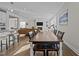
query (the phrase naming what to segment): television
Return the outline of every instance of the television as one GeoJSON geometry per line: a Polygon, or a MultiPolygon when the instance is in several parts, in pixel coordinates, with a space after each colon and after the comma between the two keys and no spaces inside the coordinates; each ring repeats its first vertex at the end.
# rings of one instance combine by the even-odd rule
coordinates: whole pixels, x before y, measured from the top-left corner
{"type": "Polygon", "coordinates": [[[43,22],[37,22],[37,26],[43,26],[43,22]]]}

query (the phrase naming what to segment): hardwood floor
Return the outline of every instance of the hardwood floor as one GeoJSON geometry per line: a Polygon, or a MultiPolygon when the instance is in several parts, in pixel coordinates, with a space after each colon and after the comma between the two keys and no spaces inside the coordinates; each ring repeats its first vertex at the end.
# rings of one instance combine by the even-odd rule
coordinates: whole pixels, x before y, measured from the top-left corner
{"type": "Polygon", "coordinates": [[[75,52],[70,49],[67,45],[63,44],[63,55],[66,56],[78,56],[75,52]]]}
{"type": "MultiPolygon", "coordinates": [[[[8,50],[2,50],[4,51],[0,52],[0,56],[30,56],[30,45],[28,37],[24,38],[21,38],[19,43],[16,42],[14,46],[12,45],[10,46],[8,50]]],[[[68,47],[64,44],[63,45],[63,56],[77,56],[77,54],[76,54],[68,47]]],[[[39,56],[43,56],[43,53],[41,52],[36,52],[36,55],[39,56]]],[[[49,54],[50,56],[54,56],[54,55],[50,50],[49,54]]]]}

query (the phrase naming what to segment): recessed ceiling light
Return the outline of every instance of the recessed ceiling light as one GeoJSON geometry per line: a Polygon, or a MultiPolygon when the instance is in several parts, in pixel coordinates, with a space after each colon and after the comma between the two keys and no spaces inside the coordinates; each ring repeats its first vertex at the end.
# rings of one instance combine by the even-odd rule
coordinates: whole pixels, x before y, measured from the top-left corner
{"type": "Polygon", "coordinates": [[[11,13],[12,12],[15,10],[11,9],[11,13]]]}

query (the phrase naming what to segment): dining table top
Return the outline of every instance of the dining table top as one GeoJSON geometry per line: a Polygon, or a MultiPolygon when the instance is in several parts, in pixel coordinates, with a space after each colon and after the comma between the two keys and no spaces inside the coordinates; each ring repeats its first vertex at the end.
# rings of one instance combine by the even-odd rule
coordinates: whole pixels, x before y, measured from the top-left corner
{"type": "Polygon", "coordinates": [[[60,42],[59,41],[56,35],[51,31],[42,31],[44,32],[40,32],[35,36],[34,37],[32,40],[29,41],[33,42],[58,42],[56,41],[60,42]]]}

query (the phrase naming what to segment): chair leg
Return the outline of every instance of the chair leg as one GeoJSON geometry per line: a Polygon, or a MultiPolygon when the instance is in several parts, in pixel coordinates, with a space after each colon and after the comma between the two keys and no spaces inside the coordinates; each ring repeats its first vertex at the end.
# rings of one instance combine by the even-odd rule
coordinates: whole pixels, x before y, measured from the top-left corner
{"type": "Polygon", "coordinates": [[[45,51],[43,51],[43,55],[45,56],[45,51]]]}
{"type": "Polygon", "coordinates": [[[57,50],[57,52],[57,57],[59,54],[57,50]]]}
{"type": "Polygon", "coordinates": [[[47,57],[49,55],[48,50],[46,51],[47,57]]]}
{"type": "Polygon", "coordinates": [[[7,41],[7,37],[6,40],[6,51],[8,48],[7,41]]]}
{"type": "Polygon", "coordinates": [[[33,54],[35,57],[35,50],[33,54]]]}
{"type": "Polygon", "coordinates": [[[19,44],[19,35],[17,35],[17,41],[19,44]]]}
{"type": "Polygon", "coordinates": [[[13,34],[12,38],[13,36],[13,45],[14,47],[15,40],[15,36],[13,34]]]}
{"type": "Polygon", "coordinates": [[[1,41],[1,53],[2,51],[2,39],[1,41]]]}
{"type": "Polygon", "coordinates": [[[13,45],[14,47],[15,39],[16,39],[14,35],[12,35],[12,40],[13,38],[12,42],[13,40],[13,45]]]}
{"type": "Polygon", "coordinates": [[[9,48],[10,46],[10,34],[9,36],[9,48]]]}
{"type": "Polygon", "coordinates": [[[55,55],[55,50],[54,52],[54,57],[55,55]]]}

